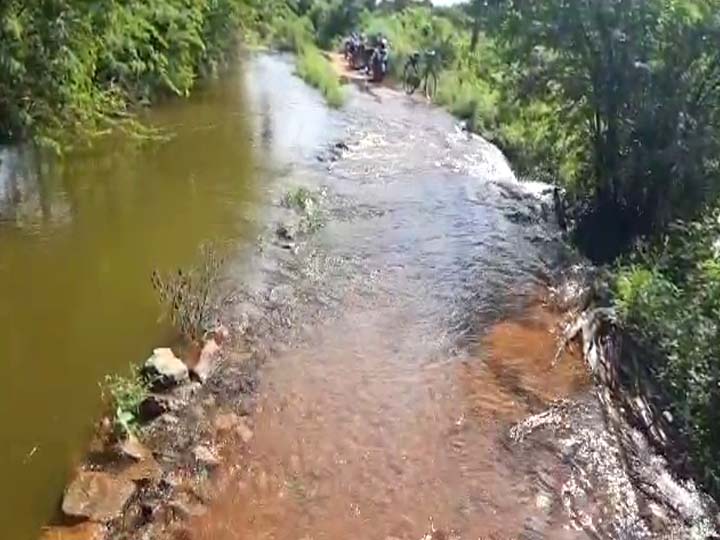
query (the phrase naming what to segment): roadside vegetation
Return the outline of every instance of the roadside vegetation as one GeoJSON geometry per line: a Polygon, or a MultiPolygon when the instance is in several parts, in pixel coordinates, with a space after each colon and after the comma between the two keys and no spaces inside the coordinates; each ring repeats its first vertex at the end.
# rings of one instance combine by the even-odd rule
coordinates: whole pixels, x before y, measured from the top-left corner
{"type": "Polygon", "coordinates": [[[201,344],[206,333],[211,327],[210,318],[213,312],[213,295],[216,290],[224,260],[217,247],[211,244],[207,244],[200,247],[200,262],[195,266],[184,269],[178,269],[174,272],[165,273],[155,270],[151,278],[152,283],[165,314],[183,339],[189,344],[201,344]]]}
{"type": "Polygon", "coordinates": [[[8,0],[0,3],[0,141],[34,140],[60,150],[77,141],[85,142],[112,129],[124,128],[135,134],[142,134],[139,124],[133,122],[131,114],[136,108],[166,96],[187,96],[193,89],[199,77],[215,72],[232,52],[240,13],[240,0],[100,0],[90,3],[83,0],[51,0],[34,2],[8,0]]]}
{"type": "Polygon", "coordinates": [[[331,107],[338,108],[344,103],[345,98],[342,86],[338,75],[328,59],[314,41],[314,30],[312,24],[308,18],[298,16],[291,11],[285,18],[280,21],[270,43],[276,48],[294,53],[296,57],[296,74],[310,85],[319,90],[331,107]]]}
{"type": "MultiPolygon", "coordinates": [[[[235,51],[238,36],[243,35],[249,43],[273,43],[285,23],[298,17],[287,2],[270,0],[98,0],[51,0],[34,2],[8,0],[0,3],[0,142],[31,140],[61,151],[73,145],[88,143],[96,136],[120,129],[139,137],[150,135],[133,117],[139,108],[170,96],[187,97],[201,78],[215,74],[235,51]]],[[[325,94],[332,105],[340,103],[340,87],[308,32],[294,49],[300,54],[299,73],[325,94]]]]}

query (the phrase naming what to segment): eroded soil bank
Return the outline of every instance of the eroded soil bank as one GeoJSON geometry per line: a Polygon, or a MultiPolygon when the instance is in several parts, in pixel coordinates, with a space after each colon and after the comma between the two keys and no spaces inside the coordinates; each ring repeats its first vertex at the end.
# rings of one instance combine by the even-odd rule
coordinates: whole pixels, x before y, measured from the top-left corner
{"type": "Polygon", "coordinates": [[[168,419],[164,414],[148,432],[148,444],[163,470],[145,481],[125,518],[112,523],[112,538],[367,540],[484,539],[706,538],[710,533],[711,505],[689,485],[674,481],[664,464],[618,416],[610,422],[580,353],[571,347],[556,357],[568,297],[584,271],[574,267],[553,223],[547,186],[518,182],[496,148],[460,130],[446,113],[387,88],[353,92],[345,111],[330,113],[292,77],[292,65],[281,57],[259,56],[250,65],[248,82],[255,109],[257,151],[280,157],[263,216],[264,229],[252,257],[230,269],[222,317],[233,338],[211,380],[168,419]],[[638,487],[649,482],[671,497],[654,499],[638,487]],[[213,452],[216,463],[192,452],[199,443],[213,452]]]}

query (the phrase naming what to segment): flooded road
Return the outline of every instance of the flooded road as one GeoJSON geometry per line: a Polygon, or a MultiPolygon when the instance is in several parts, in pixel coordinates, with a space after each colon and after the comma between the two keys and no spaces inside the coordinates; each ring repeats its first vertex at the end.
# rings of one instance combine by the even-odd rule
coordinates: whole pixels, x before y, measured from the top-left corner
{"type": "Polygon", "coordinates": [[[246,351],[263,360],[255,401],[238,394],[243,381],[219,380],[208,383],[210,408],[245,414],[253,432],[224,441],[224,465],[211,477],[217,487],[214,499],[176,538],[203,540],[330,540],[691,538],[682,534],[655,535],[650,531],[624,464],[628,461],[608,425],[577,351],[570,349],[555,362],[560,315],[545,303],[548,283],[565,265],[565,251],[550,216],[547,185],[518,182],[498,149],[462,131],[448,114],[388,88],[351,88],[344,110],[328,111],[319,95],[293,76],[292,60],[281,56],[259,55],[241,65],[240,74],[208,87],[190,101],[161,107],[151,118],[175,137],[132,152],[107,145],[60,168],[33,167],[21,155],[4,153],[0,205],[0,349],[8,385],[0,400],[4,428],[0,470],[9,489],[0,490],[0,538],[27,539],[52,514],[68,473],[86,446],[90,419],[100,411],[97,384],[105,374],[142,360],[151,348],[171,337],[160,323],[148,277],[153,267],[167,268],[189,262],[202,240],[228,240],[231,255],[224,286],[223,318],[246,351]]]}
{"type": "MultiPolygon", "coordinates": [[[[314,540],[346,538],[376,540],[435,538],[592,538],[567,516],[555,491],[570,475],[552,452],[516,449],[507,435],[512,425],[560,400],[586,395],[590,387],[583,363],[570,352],[554,367],[558,316],[542,304],[543,290],[558,248],[557,233],[544,217],[544,185],[520,185],[497,149],[459,130],[447,114],[387,88],[369,93],[353,89],[335,137],[316,160],[295,169],[282,184],[286,190],[298,185],[317,194],[326,225],[320,231],[287,239],[274,234],[297,216],[279,204],[257,264],[263,277],[229,308],[256,346],[265,347],[268,360],[263,370],[251,442],[229,444],[230,461],[216,505],[194,524],[194,538],[205,540],[247,539],[314,540]]],[[[260,60],[257,70],[281,80],[285,77],[273,62],[260,60]]],[[[277,82],[263,90],[272,96],[284,83],[277,82]]]]}

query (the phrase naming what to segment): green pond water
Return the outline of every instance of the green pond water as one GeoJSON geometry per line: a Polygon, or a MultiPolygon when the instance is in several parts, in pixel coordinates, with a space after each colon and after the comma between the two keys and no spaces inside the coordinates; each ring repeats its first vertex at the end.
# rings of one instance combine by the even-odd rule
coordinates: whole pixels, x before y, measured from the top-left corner
{"type": "Polygon", "coordinates": [[[192,263],[203,240],[229,240],[236,243],[255,237],[250,213],[257,195],[244,78],[233,74],[200,90],[192,99],[172,102],[154,109],[148,118],[151,124],[165,129],[172,139],[135,148],[116,140],[103,141],[92,150],[70,155],[60,161],[40,158],[30,150],[0,149],[0,366],[3,380],[0,389],[0,479],[0,538],[11,540],[34,539],[40,526],[52,517],[72,467],[80,461],[101,408],[99,383],[107,373],[127,372],[129,363],[143,361],[155,346],[168,343],[173,336],[160,320],[160,312],[149,278],[154,268],[169,269],[192,263]]]}

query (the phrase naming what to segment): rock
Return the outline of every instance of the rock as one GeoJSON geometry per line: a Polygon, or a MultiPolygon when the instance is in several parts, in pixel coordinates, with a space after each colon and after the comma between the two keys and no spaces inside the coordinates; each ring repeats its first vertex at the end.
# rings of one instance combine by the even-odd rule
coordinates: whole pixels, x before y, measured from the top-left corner
{"type": "Polygon", "coordinates": [[[286,241],[291,242],[295,240],[297,236],[297,230],[294,226],[286,224],[281,224],[277,227],[276,232],[277,236],[282,240],[286,241]]]}
{"type": "Polygon", "coordinates": [[[239,418],[239,422],[235,429],[237,433],[245,444],[249,443],[252,438],[253,438],[254,434],[252,430],[248,427],[244,420],[240,419],[239,418]]]}
{"type": "Polygon", "coordinates": [[[641,514],[652,531],[657,533],[665,531],[670,527],[671,523],[666,511],[658,504],[651,501],[645,505],[645,507],[641,509],[641,514]]]}
{"type": "Polygon", "coordinates": [[[167,412],[167,405],[158,395],[150,395],[140,404],[139,411],[139,417],[142,422],[148,422],[157,418],[167,412]]]}
{"type": "Polygon", "coordinates": [[[165,491],[171,491],[179,487],[182,483],[182,478],[180,478],[176,472],[171,471],[162,478],[160,482],[160,488],[165,491]]]}
{"type": "Polygon", "coordinates": [[[163,422],[165,425],[170,426],[174,426],[178,424],[179,420],[177,416],[170,414],[163,414],[159,419],[159,421],[163,422]]]}
{"type": "Polygon", "coordinates": [[[553,505],[553,501],[551,496],[547,493],[541,492],[536,495],[535,504],[537,508],[544,511],[548,513],[551,511],[553,505]]]}
{"type": "Polygon", "coordinates": [[[207,510],[205,506],[199,503],[192,503],[180,500],[172,500],[168,506],[177,519],[181,519],[185,520],[194,517],[199,517],[205,514],[207,510]]]}
{"type": "Polygon", "coordinates": [[[130,434],[123,442],[119,444],[119,450],[122,455],[129,457],[137,461],[140,461],[152,458],[152,454],[134,435],[130,434]]]}
{"type": "Polygon", "coordinates": [[[104,540],[107,532],[105,526],[97,523],[83,523],[76,526],[68,527],[46,527],[41,531],[40,540],[104,540]]]}
{"type": "Polygon", "coordinates": [[[122,478],[132,481],[138,482],[147,481],[159,481],[163,475],[163,469],[153,457],[150,457],[139,462],[131,464],[120,473],[122,478]]]}
{"type": "Polygon", "coordinates": [[[202,403],[205,408],[211,409],[215,407],[216,405],[216,401],[214,395],[210,394],[212,395],[209,395],[204,399],[202,403]]]}
{"type": "Polygon", "coordinates": [[[219,457],[211,450],[207,447],[202,445],[198,445],[193,450],[193,455],[197,462],[202,465],[210,468],[215,467],[219,465],[221,461],[219,457]]]}
{"type": "Polygon", "coordinates": [[[236,414],[232,413],[226,413],[216,416],[214,422],[214,426],[218,433],[227,433],[232,431],[238,426],[240,422],[240,418],[236,414]]]}
{"type": "Polygon", "coordinates": [[[229,339],[230,335],[229,329],[224,325],[220,324],[210,331],[208,337],[209,339],[213,339],[217,344],[221,346],[229,339]]]}
{"type": "Polygon", "coordinates": [[[202,388],[202,384],[196,381],[180,386],[174,389],[172,395],[176,402],[176,410],[188,404],[199,392],[202,388]]]}
{"type": "Polygon", "coordinates": [[[197,480],[188,487],[187,493],[190,494],[202,503],[208,505],[215,499],[215,493],[214,484],[206,477],[197,480]]]}
{"type": "Polygon", "coordinates": [[[159,348],[154,350],[153,355],[145,362],[145,371],[153,380],[156,386],[169,387],[178,385],[188,381],[189,377],[188,369],[184,362],[175,356],[171,349],[167,348],[159,348]]]}
{"type": "Polygon", "coordinates": [[[216,357],[220,349],[220,347],[214,339],[210,339],[204,345],[197,364],[195,366],[192,371],[195,376],[200,382],[205,383],[211,375],[214,368],[216,357]]]}
{"type": "Polygon", "coordinates": [[[134,494],[135,486],[132,481],[118,478],[102,472],[81,472],[73,481],[67,489],[62,504],[62,510],[68,516],[88,519],[97,522],[108,522],[120,516],[128,500],[134,494]]]}
{"type": "MultiPolygon", "coordinates": [[[[179,392],[178,395],[154,394],[150,394],[140,405],[140,419],[145,422],[153,420],[158,417],[170,412],[177,412],[183,409],[189,403],[190,399],[185,392],[179,392]]],[[[184,385],[182,388],[190,387],[192,385],[184,385]]]]}

